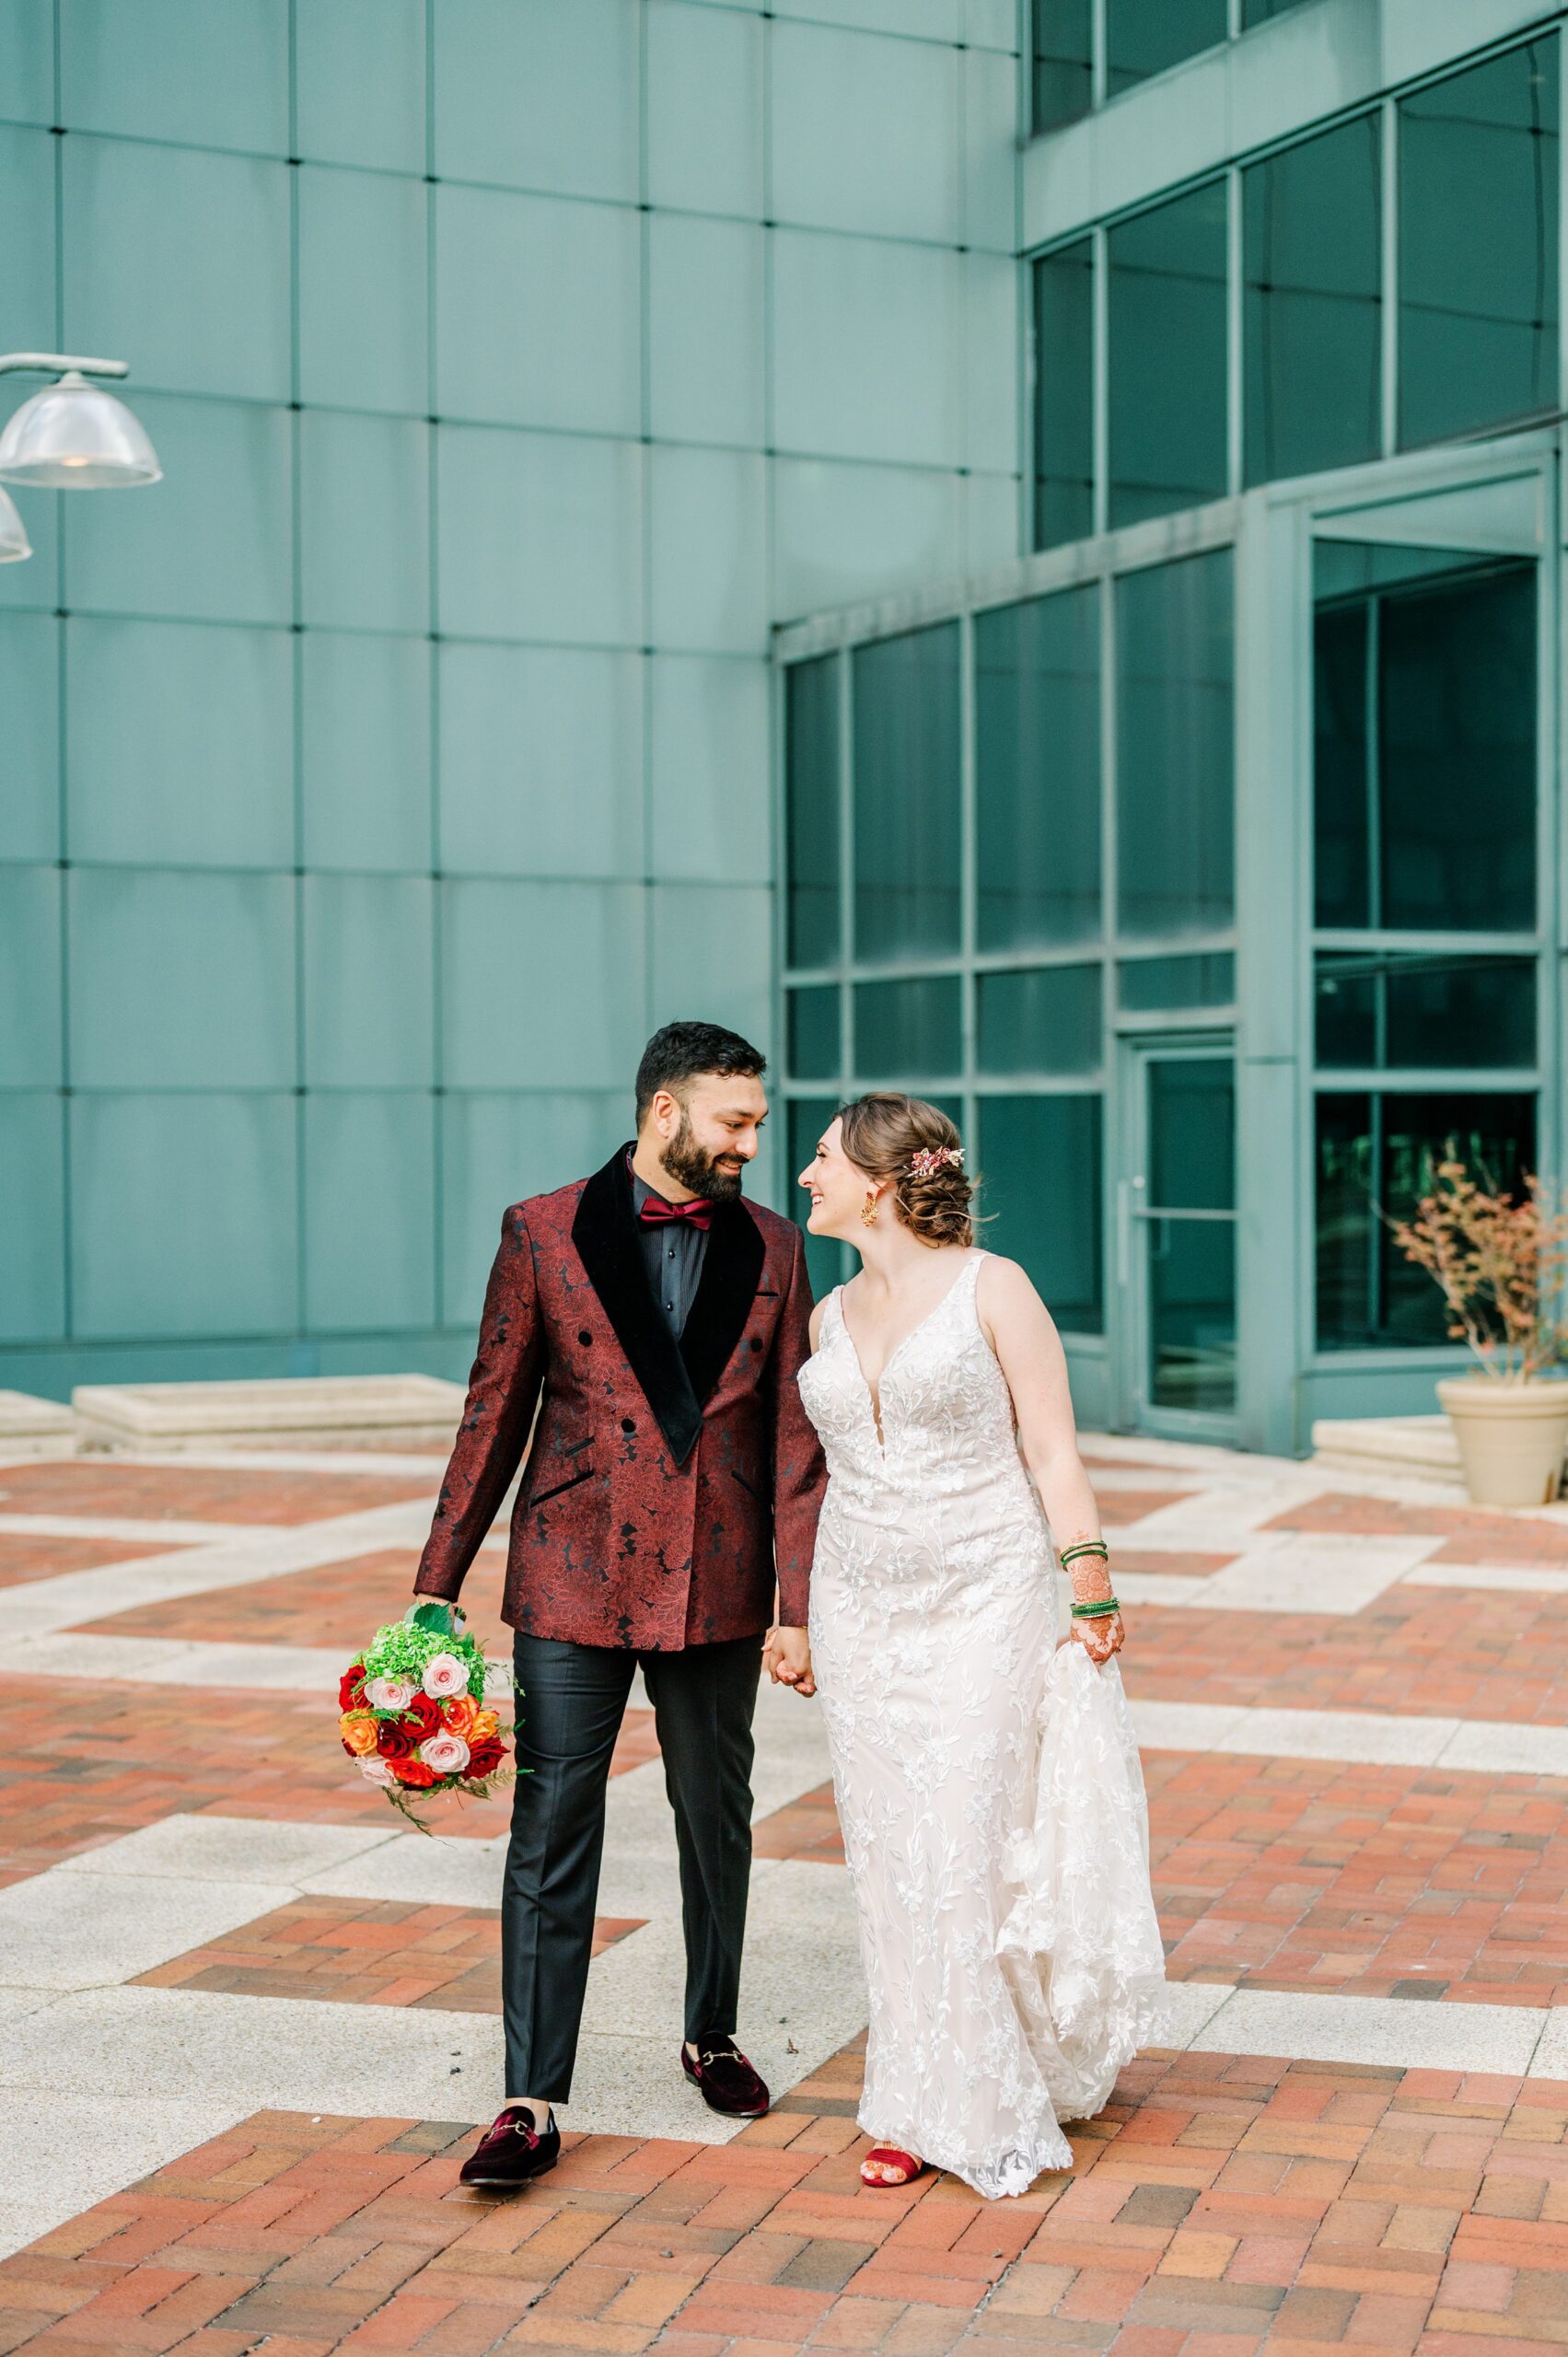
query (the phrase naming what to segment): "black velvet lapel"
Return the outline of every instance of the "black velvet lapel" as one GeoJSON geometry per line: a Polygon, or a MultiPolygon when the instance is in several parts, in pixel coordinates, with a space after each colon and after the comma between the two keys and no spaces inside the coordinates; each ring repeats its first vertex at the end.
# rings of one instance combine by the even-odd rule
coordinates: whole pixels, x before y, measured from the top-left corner
{"type": "Polygon", "coordinates": [[[679,1350],[697,1401],[704,1403],[718,1383],[749,1318],[766,1252],[761,1233],[741,1200],[715,1202],[700,1283],[680,1338],[679,1350]]]}
{"type": "Polygon", "coordinates": [[[699,1435],[703,1412],[681,1353],[654,1299],[641,1255],[625,1148],[621,1148],[585,1186],[573,1224],[573,1243],[677,1462],[683,1463],[699,1435]]]}
{"type": "Polygon", "coordinates": [[[573,1243],[678,1465],[685,1462],[701,1432],[703,1405],[722,1376],[749,1316],[766,1252],[761,1234],[742,1201],[715,1203],[699,1287],[679,1344],[665,1322],[649,1285],[640,1246],[626,1151],[623,1147],[585,1186],[573,1224],[573,1243]]]}

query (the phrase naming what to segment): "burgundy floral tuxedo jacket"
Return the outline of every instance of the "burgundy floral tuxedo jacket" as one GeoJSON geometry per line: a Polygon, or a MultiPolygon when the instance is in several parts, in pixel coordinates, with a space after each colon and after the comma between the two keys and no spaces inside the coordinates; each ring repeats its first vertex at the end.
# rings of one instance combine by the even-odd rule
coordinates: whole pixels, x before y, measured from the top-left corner
{"type": "Polygon", "coordinates": [[[527,1449],[511,1528],[503,1617],[519,1631],[588,1644],[662,1651],[753,1634],[772,1620],[775,1572],[782,1622],[802,1626],[825,1470],[819,1443],[801,1403],[795,1376],[809,1352],[810,1294],[800,1232],[784,1217],[738,1199],[714,1205],[699,1289],[679,1341],[663,1320],[645,1271],[624,1148],[596,1176],[508,1209],[489,1283],[467,1401],[415,1585],[419,1592],[453,1600],[527,1449]]]}

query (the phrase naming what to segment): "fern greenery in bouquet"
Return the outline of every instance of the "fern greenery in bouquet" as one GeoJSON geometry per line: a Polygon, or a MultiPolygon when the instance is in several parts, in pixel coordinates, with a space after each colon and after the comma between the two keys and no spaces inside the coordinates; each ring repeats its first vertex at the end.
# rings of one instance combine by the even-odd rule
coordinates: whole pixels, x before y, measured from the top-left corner
{"type": "Polygon", "coordinates": [[[434,1600],[412,1605],[403,1620],[379,1628],[372,1643],[356,1655],[340,1680],[340,1729],[343,1748],[399,1811],[423,1832],[431,1830],[411,1804],[417,1798],[453,1793],[485,1798],[509,1779],[505,1736],[514,1732],[484,1701],[492,1669],[456,1607],[434,1600]]]}

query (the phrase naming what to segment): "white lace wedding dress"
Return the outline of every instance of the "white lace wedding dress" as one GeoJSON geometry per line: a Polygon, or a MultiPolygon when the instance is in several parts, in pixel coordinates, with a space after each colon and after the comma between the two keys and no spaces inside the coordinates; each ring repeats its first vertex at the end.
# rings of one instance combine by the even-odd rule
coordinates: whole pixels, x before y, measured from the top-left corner
{"type": "Polygon", "coordinates": [[[835,1291],[825,1306],[819,1349],[798,1376],[802,1398],[825,1446],[829,1474],[811,1584],[810,1635],[871,2003],[862,2129],[960,2177],[987,2198],[1023,2192],[1041,2171],[1072,2165],[1058,2119],[1091,2117],[1105,2105],[1120,2068],[1162,2027],[1163,1956],[1149,1887],[1146,1802],[1117,1667],[1098,1670],[1079,1644],[1056,1649],[1055,1566],[1042,1513],[1018,1452],[1010,1390],[977,1318],[976,1291],[984,1252],[968,1254],[947,1295],[889,1357],[879,1386],[880,1423],[835,1291]]]}

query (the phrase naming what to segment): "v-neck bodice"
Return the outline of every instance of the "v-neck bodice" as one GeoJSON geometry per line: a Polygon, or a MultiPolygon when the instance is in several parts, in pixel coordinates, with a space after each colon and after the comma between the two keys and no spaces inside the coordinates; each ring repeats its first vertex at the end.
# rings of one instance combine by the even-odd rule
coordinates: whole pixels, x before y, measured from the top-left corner
{"type": "Polygon", "coordinates": [[[947,1495],[973,1479],[978,1468],[1027,1486],[1016,1448],[1011,1395],[980,1322],[975,1296],[985,1253],[976,1250],[930,1312],[899,1341],[885,1362],[875,1389],[868,1382],[844,1315],[842,1286],[828,1297],[819,1349],[799,1374],[802,1399],[824,1445],[830,1481],[852,1492],[892,1480],[908,1494],[947,1495]]]}

